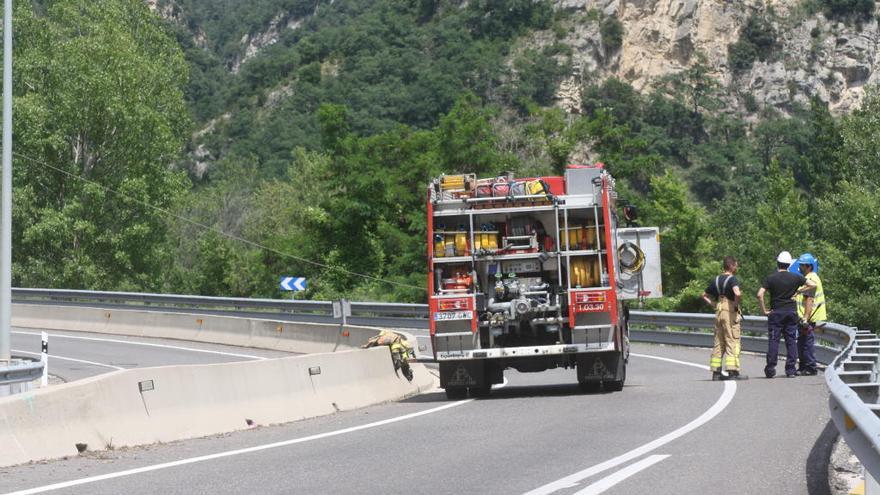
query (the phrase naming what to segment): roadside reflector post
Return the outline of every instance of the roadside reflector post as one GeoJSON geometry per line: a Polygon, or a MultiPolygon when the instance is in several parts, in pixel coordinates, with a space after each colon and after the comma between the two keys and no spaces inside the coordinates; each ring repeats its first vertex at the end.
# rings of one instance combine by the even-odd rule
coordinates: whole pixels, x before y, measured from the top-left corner
{"type": "Polygon", "coordinates": [[[340,332],[342,336],[347,337],[349,336],[349,332],[345,328],[347,325],[347,317],[351,316],[351,302],[345,299],[341,299],[332,303],[333,311],[333,319],[341,319],[340,332]]]}
{"type": "Polygon", "coordinates": [[[48,333],[44,331],[41,334],[41,362],[43,366],[42,372],[41,383],[41,387],[48,387],[48,333]]]}

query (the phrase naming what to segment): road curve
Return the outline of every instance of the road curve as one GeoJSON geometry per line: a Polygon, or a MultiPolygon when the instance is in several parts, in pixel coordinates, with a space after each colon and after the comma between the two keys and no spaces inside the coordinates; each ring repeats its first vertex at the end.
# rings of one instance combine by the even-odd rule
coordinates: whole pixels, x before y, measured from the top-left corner
{"type": "MultiPolygon", "coordinates": [[[[81,332],[68,332],[52,330],[49,334],[49,373],[67,382],[121,369],[156,366],[190,364],[207,364],[290,356],[287,352],[164,339],[122,336],[81,332]]],[[[15,356],[38,358],[41,347],[41,331],[30,329],[17,329],[12,330],[11,346],[15,356]]]]}
{"type": "MultiPolygon", "coordinates": [[[[41,487],[62,483],[54,493],[116,494],[121,493],[431,493],[659,493],[820,493],[822,479],[808,468],[825,454],[823,431],[828,419],[826,393],[820,376],[769,380],[757,378],[734,385],[708,381],[708,371],[669,361],[633,356],[624,392],[609,394],[580,394],[571,369],[535,374],[508,373],[509,384],[484,400],[448,401],[440,391],[402,401],[285,425],[171,444],[95,454],[55,462],[0,469],[0,492],[41,493],[41,487]]],[[[703,364],[709,351],[636,344],[636,353],[703,364]]],[[[762,358],[743,355],[747,373],[760,374],[762,358]]]]}

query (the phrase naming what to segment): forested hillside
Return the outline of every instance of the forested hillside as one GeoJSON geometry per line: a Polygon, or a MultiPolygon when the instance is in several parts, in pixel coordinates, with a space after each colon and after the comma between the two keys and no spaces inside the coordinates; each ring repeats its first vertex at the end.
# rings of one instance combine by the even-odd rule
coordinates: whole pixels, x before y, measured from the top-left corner
{"type": "MultiPolygon", "coordinates": [[[[423,301],[425,276],[424,188],[429,178],[442,172],[560,174],[567,163],[602,160],[617,178],[624,198],[640,207],[644,224],[661,226],[663,238],[665,309],[698,310],[698,296],[726,253],[739,257],[748,310],[757,308],[753,295],[781,249],[818,255],[833,320],[880,327],[878,243],[880,96],[870,85],[856,110],[831,114],[832,98],[819,89],[808,95],[795,85],[784,102],[744,90],[742,73],[760,71],[791,38],[771,8],[743,10],[743,27],[721,57],[695,49],[674,68],[638,86],[619,71],[629,53],[641,53],[631,45],[633,13],[609,7],[613,2],[371,0],[300,1],[154,0],[148,8],[137,0],[50,0],[36,10],[26,1],[17,7],[16,133],[20,138],[16,177],[15,285],[137,290],[235,296],[277,297],[278,274],[309,276],[311,288],[303,297],[423,301]],[[589,63],[573,39],[591,39],[589,63]],[[66,64],[70,60],[99,60],[98,64],[66,64]]],[[[876,33],[873,11],[859,1],[792,0],[803,16],[819,19],[816,23],[846,32],[876,33]]]]}

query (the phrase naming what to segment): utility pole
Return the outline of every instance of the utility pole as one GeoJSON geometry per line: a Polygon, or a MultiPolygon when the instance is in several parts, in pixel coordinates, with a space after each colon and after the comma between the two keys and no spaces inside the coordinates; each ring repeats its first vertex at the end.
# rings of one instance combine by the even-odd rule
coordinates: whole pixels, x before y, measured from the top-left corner
{"type": "Polygon", "coordinates": [[[0,232],[0,362],[11,362],[11,263],[12,193],[12,24],[13,0],[4,0],[3,35],[3,105],[2,126],[3,130],[2,143],[2,184],[0,184],[0,232]]]}

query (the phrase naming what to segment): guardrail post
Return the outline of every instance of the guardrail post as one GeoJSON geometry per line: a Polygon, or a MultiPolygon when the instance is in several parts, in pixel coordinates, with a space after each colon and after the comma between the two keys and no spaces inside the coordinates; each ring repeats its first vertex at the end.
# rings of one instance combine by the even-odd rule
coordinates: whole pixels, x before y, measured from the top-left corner
{"type": "Polygon", "coordinates": [[[337,345],[338,345],[342,337],[348,337],[345,327],[347,326],[347,317],[351,316],[351,302],[345,299],[341,299],[332,303],[333,313],[333,319],[341,319],[340,327],[337,338],[337,345]]]}

